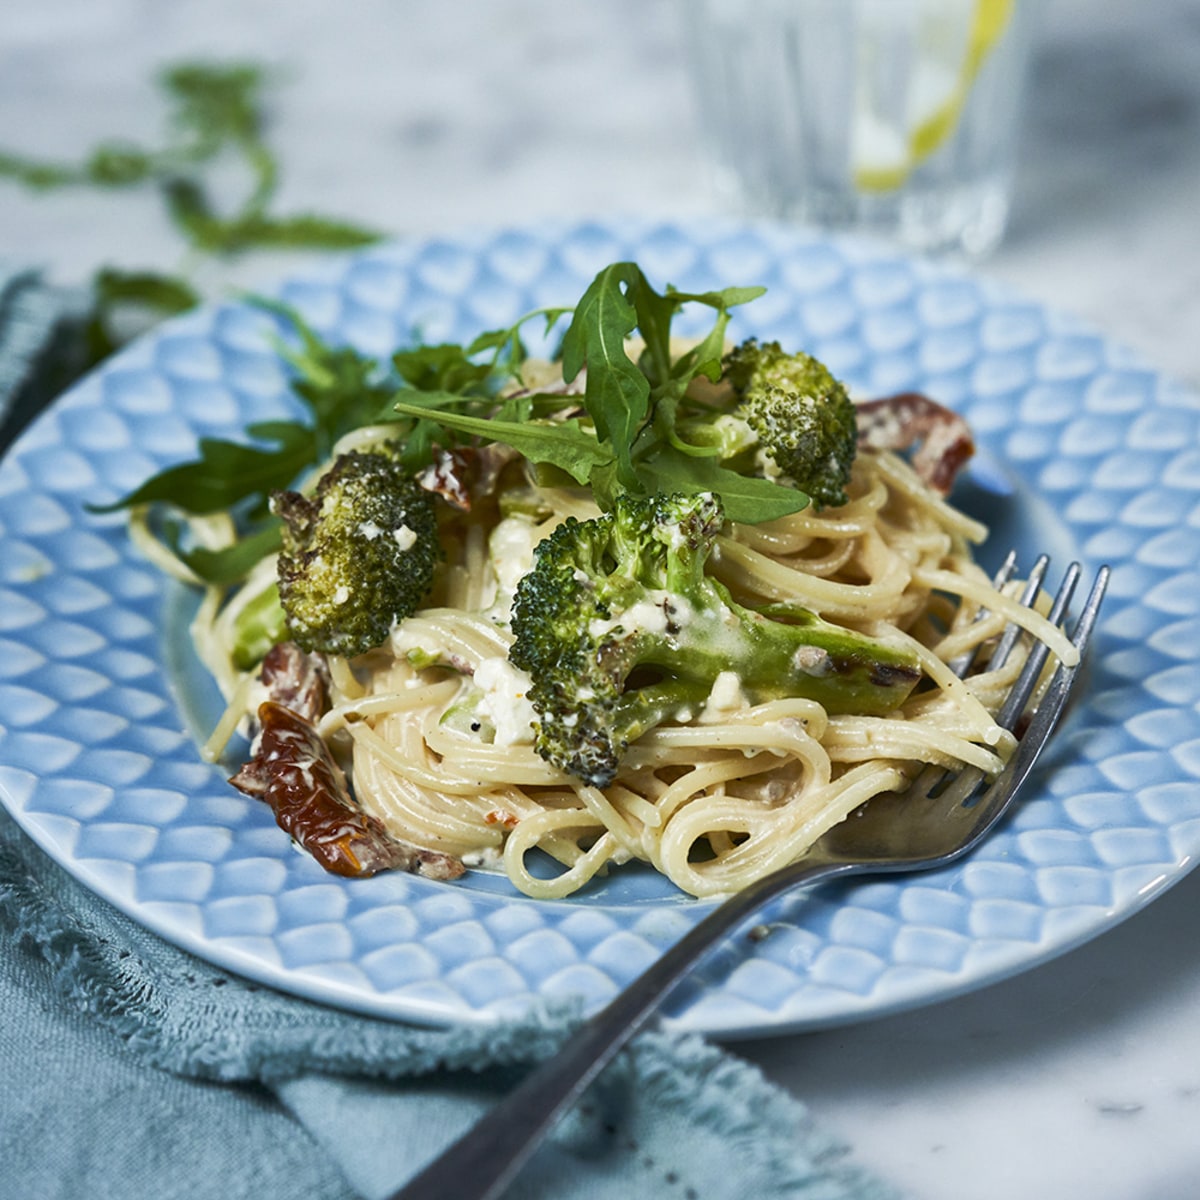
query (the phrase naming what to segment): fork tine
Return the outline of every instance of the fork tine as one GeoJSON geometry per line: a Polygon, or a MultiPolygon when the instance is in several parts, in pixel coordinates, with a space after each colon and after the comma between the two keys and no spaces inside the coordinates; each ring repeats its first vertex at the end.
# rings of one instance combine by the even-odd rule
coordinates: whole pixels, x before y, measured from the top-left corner
{"type": "MultiPolygon", "coordinates": [[[[1042,554],[1036,561],[1028,577],[1020,602],[1023,606],[1028,607],[1034,603],[1040,593],[1050,560],[1048,555],[1042,554]]],[[[1003,665],[1016,644],[1021,632],[1020,627],[1010,622],[988,663],[989,669],[997,669],[1003,665]]]]}
{"type": "MultiPolygon", "coordinates": [[[[1018,558],[1016,548],[1010,549],[1001,565],[993,577],[992,583],[995,590],[1000,590],[1010,580],[1016,569],[1018,558]]],[[[961,679],[965,676],[978,657],[980,649],[978,645],[972,649],[965,651],[949,661],[948,665],[961,679]]],[[[989,612],[986,608],[981,608],[975,619],[980,620],[989,612]]]]}
{"type": "Polygon", "coordinates": [[[1029,727],[1021,741],[1019,751],[1025,751],[1027,742],[1033,757],[1037,755],[1055,727],[1079,674],[1109,580],[1110,570],[1106,565],[1099,570],[1074,628],[1072,641],[1079,653],[1079,662],[1072,667],[1060,666],[1046,694],[1032,717],[1029,727]]]}
{"type": "MultiPolygon", "coordinates": [[[[906,790],[911,797],[937,793],[950,804],[964,802],[985,778],[983,772],[971,769],[964,769],[954,773],[950,783],[944,788],[939,787],[953,775],[947,767],[929,763],[916,777],[906,790]]],[[[988,669],[999,669],[1007,659],[1021,632],[1020,627],[1009,621],[987,663],[988,669]]],[[[1021,603],[1025,606],[1031,605],[1039,594],[1050,560],[1044,553],[1036,561],[1022,590],[1021,603]]],[[[999,591],[1011,578],[1017,566],[1017,551],[1011,549],[993,578],[993,585],[999,591]]],[[[947,664],[962,679],[979,656],[980,646],[953,659],[947,664]]],[[[1041,671],[1041,665],[1028,679],[1023,673],[1016,685],[1024,689],[1021,707],[1025,704],[1041,671]]],[[[1078,564],[1072,564],[1074,572],[1078,578],[1078,564]]],[[[1012,725],[999,721],[1008,729],[1012,725]]],[[[979,618],[986,614],[981,610],[979,618]]]]}
{"type": "MultiPolygon", "coordinates": [[[[1010,730],[1019,718],[1041,675],[1049,650],[1048,645],[1035,639],[1020,675],[1007,697],[997,717],[997,723],[1010,730]]],[[[1073,562],[1069,566],[1047,616],[1053,624],[1060,624],[1064,619],[1081,572],[1080,564],[1073,562]]],[[[1036,596],[1038,588],[1027,588],[1023,603],[1030,604],[1036,596]]],[[[1019,631],[1015,625],[1010,625],[1006,635],[1013,633],[1009,649],[1014,645],[1019,631]]],[[[1044,558],[1038,562],[1043,567],[1038,584],[1049,560],[1044,558]]]]}
{"type": "MultiPolygon", "coordinates": [[[[907,790],[912,797],[937,794],[939,803],[949,809],[967,802],[987,777],[977,768],[963,768],[956,772],[930,763],[914,780],[907,790]]],[[[1022,670],[1010,690],[996,718],[998,725],[1011,730],[1020,718],[1042,674],[1050,647],[1035,638],[1022,670]]],[[[1056,625],[1063,622],[1081,573],[1080,564],[1072,562],[1065,573],[1047,617],[1056,625]]],[[[1040,593],[1050,560],[1048,555],[1041,555],[1037,560],[1022,591],[1021,604],[1031,607],[1040,593]]],[[[1007,660],[1022,632],[1021,627],[1010,621],[986,666],[997,670],[1007,660]]],[[[999,585],[1010,577],[1015,565],[1015,552],[1011,552],[995,578],[999,585]]],[[[1092,622],[1099,607],[1100,595],[1088,598],[1092,622]]],[[[962,675],[970,664],[969,659],[963,665],[962,675]]],[[[1107,581],[1107,568],[1103,568],[1103,579],[1107,581]]]]}
{"type": "Polygon", "coordinates": [[[1110,575],[1109,566],[1103,566],[1099,570],[1095,581],[1076,624],[1072,639],[1082,660],[1093,631],[1110,575]]]}
{"type": "MultiPolygon", "coordinates": [[[[976,803],[978,824],[965,850],[977,845],[1006,811],[1011,801],[1029,774],[1063,714],[1080,671],[1110,575],[1109,567],[1103,566],[1099,571],[1075,626],[1072,641],[1079,653],[1079,662],[1071,666],[1060,664],[1005,770],[976,803]]],[[[1079,573],[1076,568],[1068,590],[1066,580],[1061,588],[1051,615],[1059,622],[1063,613],[1055,614],[1054,609],[1065,609],[1079,573]]],[[[964,802],[973,790],[972,786],[962,798],[964,802]]],[[[1015,714],[1024,707],[1024,699],[1015,714]]],[[[1037,645],[1046,651],[1043,643],[1037,645]]]]}

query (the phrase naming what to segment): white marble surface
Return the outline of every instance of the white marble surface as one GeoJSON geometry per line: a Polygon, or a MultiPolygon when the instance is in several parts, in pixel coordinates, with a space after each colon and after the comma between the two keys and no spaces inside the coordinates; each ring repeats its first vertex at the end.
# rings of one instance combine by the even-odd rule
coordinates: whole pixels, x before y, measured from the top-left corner
{"type": "MultiPolygon", "coordinates": [[[[160,126],[149,78],[155,65],[184,56],[239,55],[272,61],[289,73],[273,97],[271,134],[286,168],[280,207],[329,209],[398,233],[417,234],[562,214],[700,214],[717,210],[699,150],[681,58],[677,8],[666,0],[291,0],[45,0],[33,6],[2,0],[0,22],[0,144],[67,157],[114,131],[151,139],[160,126]]],[[[852,1028],[737,1046],[849,1141],[858,1157],[920,1200],[999,1200],[1019,1196],[1098,1200],[1190,1200],[1200,1176],[1200,878],[1195,875],[1121,927],[1055,962],[971,996],[852,1028]]],[[[1046,19],[1032,80],[1015,215],[1007,243],[978,271],[1005,280],[1045,303],[1080,314],[1175,375],[1200,384],[1200,1],[1144,0],[1118,7],[1087,0],[1045,0],[1046,19]]],[[[182,259],[178,242],[150,198],[65,193],[37,198],[0,186],[0,250],[36,256],[62,280],[84,279],[100,263],[173,268],[182,259]]],[[[287,262],[261,257],[206,277],[213,286],[280,273],[287,262]]]]}

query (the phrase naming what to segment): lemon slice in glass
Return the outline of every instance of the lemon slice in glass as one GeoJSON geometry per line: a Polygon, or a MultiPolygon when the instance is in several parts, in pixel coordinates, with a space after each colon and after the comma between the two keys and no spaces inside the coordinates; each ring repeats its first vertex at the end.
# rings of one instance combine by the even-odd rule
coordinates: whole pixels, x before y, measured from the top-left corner
{"type": "Polygon", "coordinates": [[[886,95],[888,81],[886,61],[895,51],[895,39],[905,34],[894,22],[880,22],[865,31],[860,44],[859,78],[851,151],[853,178],[858,190],[881,192],[895,190],[905,183],[915,168],[937,151],[953,135],[979,70],[1008,27],[1015,0],[975,0],[974,5],[949,3],[945,0],[922,0],[913,47],[915,57],[905,105],[898,122],[886,95]]]}

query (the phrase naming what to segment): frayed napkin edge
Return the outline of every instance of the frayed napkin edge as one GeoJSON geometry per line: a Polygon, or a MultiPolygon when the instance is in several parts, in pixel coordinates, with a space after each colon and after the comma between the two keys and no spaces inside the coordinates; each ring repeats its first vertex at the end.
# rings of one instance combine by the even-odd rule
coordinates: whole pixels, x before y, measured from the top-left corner
{"type": "MultiPolygon", "coordinates": [[[[137,981],[134,964],[153,977],[154,967],[74,913],[81,924],[74,930],[66,924],[60,900],[31,868],[18,841],[24,836],[15,825],[0,831],[0,919],[20,942],[43,958],[51,969],[55,986],[68,1002],[101,1021],[156,1068],[194,1078],[226,1082],[256,1081],[270,1087],[311,1072],[377,1082],[397,1082],[439,1070],[477,1070],[485,1067],[534,1063],[569,1038],[579,1020],[577,1004],[533,1011],[527,1017],[491,1026],[421,1027],[365,1017],[356,1017],[248,984],[197,962],[197,974],[265,993],[282,1008],[263,1014],[271,1023],[271,1035],[277,1040],[270,1048],[257,1039],[254,1015],[239,1029],[224,1027],[227,1036],[215,1041],[196,1021],[180,1025],[163,1009],[157,989],[150,980],[137,981]],[[169,1034],[187,1035],[189,1024],[205,1036],[185,1049],[179,1041],[168,1051],[169,1034]],[[354,1045],[348,1049],[345,1032],[348,1019],[354,1023],[354,1045]],[[488,1061],[480,1062],[480,1041],[487,1041],[488,1061]]],[[[730,1154],[756,1180],[756,1194],[803,1197],[807,1200],[899,1200],[899,1194],[850,1158],[850,1147],[814,1122],[807,1106],[767,1079],[757,1067],[696,1035],[654,1030],[639,1035],[608,1070],[609,1076],[624,1074],[642,1102],[676,1111],[729,1144],[730,1154]]],[[[219,1005],[209,1007],[209,1026],[218,1027],[219,1005]]],[[[63,874],[68,887],[80,886],[63,874]]]]}

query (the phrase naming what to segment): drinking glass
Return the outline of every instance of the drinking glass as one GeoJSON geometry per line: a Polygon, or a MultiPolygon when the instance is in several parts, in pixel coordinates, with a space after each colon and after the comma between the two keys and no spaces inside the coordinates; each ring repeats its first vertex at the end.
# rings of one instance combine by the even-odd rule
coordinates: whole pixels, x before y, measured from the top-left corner
{"type": "Polygon", "coordinates": [[[1009,216],[1020,113],[1037,0],[683,0],[682,17],[700,122],[722,189],[750,212],[888,236],[918,251],[983,257],[1000,243],[1009,216]]]}

